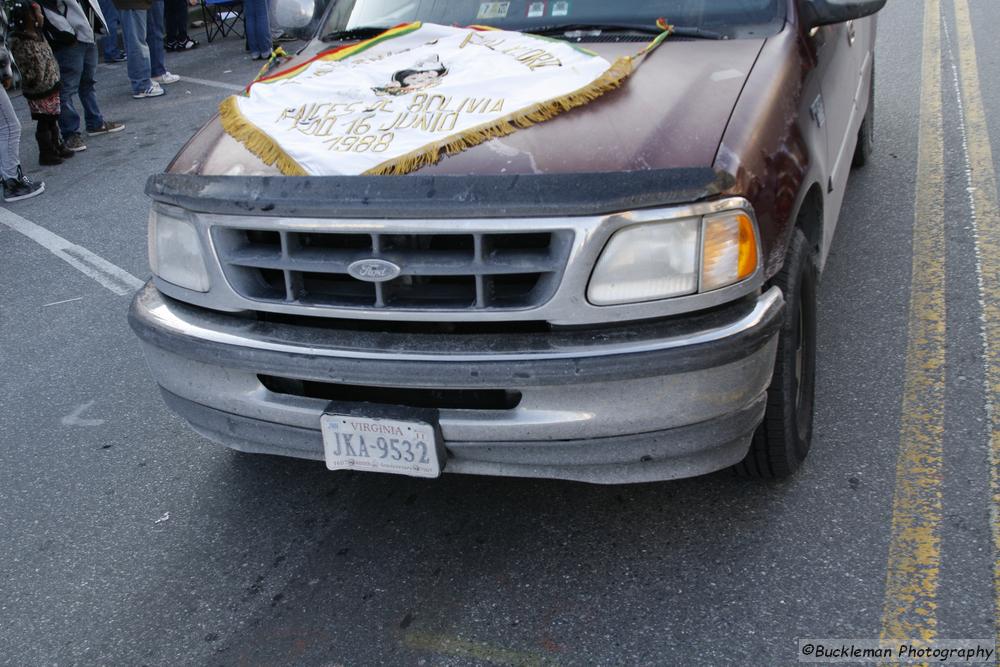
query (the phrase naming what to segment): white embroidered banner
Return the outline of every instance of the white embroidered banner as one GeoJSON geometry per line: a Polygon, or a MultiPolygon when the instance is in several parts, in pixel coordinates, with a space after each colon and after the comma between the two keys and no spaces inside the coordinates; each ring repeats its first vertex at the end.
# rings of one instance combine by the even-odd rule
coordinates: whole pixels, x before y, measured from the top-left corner
{"type": "MultiPolygon", "coordinates": [[[[268,164],[276,164],[286,175],[342,175],[407,173],[489,139],[510,133],[586,103],[621,84],[631,72],[633,58],[620,59],[613,65],[601,57],[565,42],[522,33],[474,27],[464,28],[414,23],[399,26],[368,40],[325,52],[306,62],[261,78],[250,86],[247,95],[230,97],[220,106],[223,128],[268,164]]],[[[657,45],[670,31],[666,31],[639,55],[657,45]]]]}

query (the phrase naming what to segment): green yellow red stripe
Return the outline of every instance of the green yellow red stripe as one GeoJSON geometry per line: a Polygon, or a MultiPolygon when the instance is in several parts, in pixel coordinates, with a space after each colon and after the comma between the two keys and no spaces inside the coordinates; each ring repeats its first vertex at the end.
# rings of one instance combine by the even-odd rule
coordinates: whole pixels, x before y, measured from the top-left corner
{"type": "MultiPolygon", "coordinates": [[[[326,50],[294,66],[257,79],[247,87],[247,92],[252,85],[260,83],[268,83],[288,79],[297,75],[312,63],[318,61],[340,61],[356,55],[382,42],[408,34],[420,28],[423,24],[419,21],[399,25],[389,29],[372,38],[355,43],[341,46],[326,50]]],[[[665,30],[637,55],[643,55],[656,47],[669,35],[673,28],[661,20],[656,24],[665,30]]],[[[491,26],[474,24],[466,27],[478,31],[498,31],[501,29],[491,26]]],[[[594,52],[570,43],[571,47],[580,52],[593,57],[599,55],[594,52]]],[[[530,35],[535,38],[551,41],[557,41],[547,37],[536,35],[530,35]]]]}
{"type": "Polygon", "coordinates": [[[340,61],[356,55],[383,42],[411,33],[420,28],[423,24],[419,22],[413,22],[393,27],[369,39],[354,43],[340,46],[326,50],[292,67],[258,79],[251,84],[266,83],[290,78],[295,76],[311,64],[318,61],[340,61]]]}

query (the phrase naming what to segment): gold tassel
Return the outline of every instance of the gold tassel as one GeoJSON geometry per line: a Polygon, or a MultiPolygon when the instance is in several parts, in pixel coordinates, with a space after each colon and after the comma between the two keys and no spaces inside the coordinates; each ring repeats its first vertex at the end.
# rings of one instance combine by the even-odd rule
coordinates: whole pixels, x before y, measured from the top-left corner
{"type": "MultiPolygon", "coordinates": [[[[403,175],[436,163],[443,157],[461,152],[492,139],[502,137],[550,119],[568,110],[584,105],[621,86],[633,71],[633,57],[624,57],[615,61],[612,66],[593,82],[562,97],[533,105],[493,121],[475,127],[380,164],[364,172],[364,175],[403,175]]],[[[220,117],[224,130],[268,165],[275,165],[285,176],[303,176],[309,174],[270,137],[243,116],[238,107],[236,97],[232,95],[220,104],[220,117]]]]}
{"type": "Polygon", "coordinates": [[[231,96],[222,101],[219,107],[220,118],[224,131],[241,143],[251,152],[267,165],[275,165],[284,175],[293,176],[305,176],[309,174],[269,136],[244,117],[239,109],[236,96],[231,96]]]}

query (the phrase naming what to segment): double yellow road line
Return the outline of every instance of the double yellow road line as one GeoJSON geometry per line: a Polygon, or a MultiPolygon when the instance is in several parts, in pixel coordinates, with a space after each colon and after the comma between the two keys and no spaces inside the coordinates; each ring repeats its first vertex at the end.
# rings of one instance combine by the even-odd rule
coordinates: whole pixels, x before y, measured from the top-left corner
{"type": "Polygon", "coordinates": [[[985,390],[988,403],[990,436],[989,459],[991,506],[990,510],[991,528],[994,547],[993,571],[995,636],[1000,640],[1000,414],[994,402],[1000,399],[1000,209],[993,156],[979,78],[974,38],[967,0],[954,0],[964,116],[970,172],[971,190],[978,255],[978,266],[984,340],[985,370],[985,390]]]}
{"type": "Polygon", "coordinates": [[[940,8],[939,0],[925,0],[917,175],[913,240],[912,276],[902,413],[882,628],[881,639],[933,639],[936,635],[936,615],[940,557],[940,527],[942,516],[942,474],[945,385],[945,338],[946,332],[944,201],[945,181],[942,108],[940,8]]]}
{"type": "MultiPolygon", "coordinates": [[[[917,176],[914,218],[912,279],[901,427],[881,634],[883,640],[937,639],[937,608],[941,548],[943,439],[944,435],[946,322],[945,283],[945,174],[941,77],[943,17],[939,0],[925,0],[917,176]]],[[[986,387],[990,435],[987,459],[991,496],[991,527],[994,545],[993,573],[994,633],[1000,608],[1000,528],[1000,415],[992,402],[1000,396],[1000,210],[994,164],[979,79],[975,45],[967,0],[953,0],[960,68],[961,100],[978,255],[977,265],[982,311],[986,387]]]]}

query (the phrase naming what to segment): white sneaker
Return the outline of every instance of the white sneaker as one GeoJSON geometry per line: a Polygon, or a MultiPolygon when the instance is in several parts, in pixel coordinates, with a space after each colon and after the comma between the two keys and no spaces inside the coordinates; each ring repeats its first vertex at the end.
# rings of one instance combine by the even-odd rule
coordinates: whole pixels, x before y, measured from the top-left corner
{"type": "Polygon", "coordinates": [[[149,88],[145,90],[131,95],[135,99],[157,97],[165,94],[165,92],[159,84],[154,81],[149,88]]]}
{"type": "Polygon", "coordinates": [[[170,84],[176,82],[180,80],[179,76],[169,72],[165,72],[161,75],[156,77],[152,77],[152,81],[161,84],[170,84]]]}

